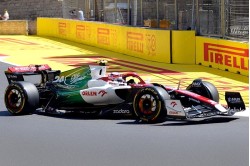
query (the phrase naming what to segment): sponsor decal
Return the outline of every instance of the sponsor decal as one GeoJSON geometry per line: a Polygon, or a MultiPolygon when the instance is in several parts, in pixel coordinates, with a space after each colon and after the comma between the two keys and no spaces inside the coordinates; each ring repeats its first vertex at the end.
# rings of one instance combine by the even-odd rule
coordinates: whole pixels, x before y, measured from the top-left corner
{"type": "Polygon", "coordinates": [[[65,78],[64,76],[59,77],[61,76],[55,76],[55,80],[52,82],[57,83],[59,83],[64,82],[65,78]]]}
{"type": "Polygon", "coordinates": [[[159,99],[158,93],[153,89],[151,88],[147,88],[140,90],[143,92],[144,91],[148,91],[152,92],[155,96],[156,99],[159,99]]]}
{"type": "MultiPolygon", "coordinates": [[[[20,66],[10,67],[9,66],[8,71],[13,72],[28,72],[37,71],[37,68],[35,66],[31,65],[29,66],[20,66]]],[[[47,65],[40,65],[42,66],[38,67],[38,70],[46,70],[51,68],[47,65]]]]}
{"type": "Polygon", "coordinates": [[[239,98],[233,98],[229,97],[228,100],[228,102],[233,103],[241,103],[241,99],[239,98]]]}
{"type": "Polygon", "coordinates": [[[64,83],[66,85],[71,86],[80,82],[81,81],[82,81],[91,73],[87,73],[83,76],[82,77],[82,73],[84,69],[80,69],[74,72],[69,74],[70,75],[64,76],[56,76],[54,81],[52,82],[57,83],[64,83]]]}
{"type": "Polygon", "coordinates": [[[76,25],[76,38],[82,40],[91,40],[91,27],[87,25],[76,25]]]}
{"type": "Polygon", "coordinates": [[[83,25],[76,25],[76,38],[80,39],[85,40],[85,26],[83,25]]]}
{"type": "Polygon", "coordinates": [[[113,110],[113,113],[116,114],[129,114],[131,112],[129,110],[125,110],[122,109],[118,110],[113,110]]]}
{"type": "Polygon", "coordinates": [[[157,55],[156,54],[156,39],[155,35],[146,34],[146,47],[148,51],[148,55],[153,56],[157,55]]]}
{"type": "Polygon", "coordinates": [[[106,45],[110,45],[110,30],[105,28],[98,28],[97,33],[98,37],[97,38],[97,43],[100,44],[106,45]]]}
{"type": "Polygon", "coordinates": [[[204,61],[218,64],[223,65],[230,67],[236,68],[244,70],[248,70],[249,68],[248,60],[249,56],[248,49],[246,49],[235,47],[228,46],[215,44],[209,43],[204,43],[204,61]]]}
{"type": "Polygon", "coordinates": [[[206,113],[203,112],[203,115],[206,117],[214,116],[218,114],[216,112],[212,112],[206,113]]]}
{"type": "Polygon", "coordinates": [[[80,81],[85,79],[87,77],[85,76],[80,76],[80,74],[75,74],[71,76],[56,76],[54,81],[52,82],[56,83],[60,83],[64,82],[65,85],[71,85],[76,83],[80,81]]]}
{"type": "Polygon", "coordinates": [[[82,91],[82,95],[85,96],[97,96],[97,92],[95,91],[82,91]]]}
{"type": "Polygon", "coordinates": [[[17,72],[19,72],[32,71],[30,69],[32,68],[28,67],[13,67],[13,70],[17,72]]]}
{"type": "Polygon", "coordinates": [[[143,53],[144,46],[143,39],[144,41],[144,37],[142,33],[128,32],[127,33],[127,48],[128,50],[140,53],[143,53]]]}
{"type": "Polygon", "coordinates": [[[178,104],[174,101],[172,103],[171,101],[171,106],[174,107],[178,104]]]}
{"type": "Polygon", "coordinates": [[[199,81],[195,81],[192,83],[192,87],[201,87],[202,84],[201,81],[197,82],[199,81]]]}
{"type": "Polygon", "coordinates": [[[98,96],[98,95],[102,97],[106,94],[108,93],[104,90],[102,90],[98,92],[96,91],[82,91],[82,95],[85,96],[98,96]]]}
{"type": "Polygon", "coordinates": [[[169,111],[168,114],[171,115],[178,115],[178,112],[176,111],[169,111]]]}
{"type": "Polygon", "coordinates": [[[108,93],[104,90],[100,90],[102,91],[99,91],[98,95],[99,93],[102,97],[106,94],[108,93]]]}
{"type": "Polygon", "coordinates": [[[67,34],[67,24],[64,22],[59,22],[58,25],[58,31],[59,35],[61,35],[66,36],[67,34]]]}
{"type": "Polygon", "coordinates": [[[73,74],[70,79],[70,83],[68,84],[73,84],[77,82],[85,79],[85,76],[82,76],[78,73],[74,74],[73,74]]]}
{"type": "Polygon", "coordinates": [[[8,78],[12,79],[16,79],[18,77],[15,75],[7,75],[8,78]]]}
{"type": "Polygon", "coordinates": [[[183,108],[180,101],[178,100],[166,100],[165,103],[166,101],[167,114],[170,115],[181,116],[185,116],[183,115],[184,113],[183,108]]]}

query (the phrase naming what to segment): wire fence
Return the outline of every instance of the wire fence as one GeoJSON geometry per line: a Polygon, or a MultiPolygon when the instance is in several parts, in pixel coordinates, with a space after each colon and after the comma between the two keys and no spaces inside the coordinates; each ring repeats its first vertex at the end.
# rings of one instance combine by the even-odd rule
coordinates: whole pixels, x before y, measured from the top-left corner
{"type": "Polygon", "coordinates": [[[135,26],[148,26],[152,28],[158,28],[182,30],[195,30],[198,35],[210,36],[222,38],[232,38],[236,40],[243,40],[248,41],[249,37],[249,0],[103,0],[103,20],[106,22],[130,25],[135,26]]]}
{"type": "Polygon", "coordinates": [[[222,21],[226,21],[221,19],[223,18],[222,14],[223,2],[222,0],[204,0],[197,4],[197,14],[196,18],[197,18],[196,24],[197,32],[202,35],[205,35],[222,37],[224,32],[223,31],[222,27],[223,29],[222,21]]]}
{"type": "Polygon", "coordinates": [[[226,33],[225,33],[227,37],[232,37],[236,38],[249,39],[249,1],[243,0],[227,0],[225,6],[226,10],[225,11],[226,18],[225,23],[226,33]]]}

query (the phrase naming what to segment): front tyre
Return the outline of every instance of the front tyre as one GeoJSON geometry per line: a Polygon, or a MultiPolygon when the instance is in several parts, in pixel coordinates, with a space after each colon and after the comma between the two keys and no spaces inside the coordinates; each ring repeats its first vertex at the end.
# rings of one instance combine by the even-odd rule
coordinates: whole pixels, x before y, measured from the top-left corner
{"type": "Polygon", "coordinates": [[[137,93],[135,96],[133,103],[134,111],[137,117],[138,117],[143,121],[149,123],[153,123],[160,122],[164,119],[166,115],[166,111],[164,111],[164,104],[159,94],[156,89],[157,88],[151,87],[146,87],[137,92],[137,93]]]}
{"type": "Polygon", "coordinates": [[[195,93],[210,99],[214,101],[219,102],[219,94],[217,88],[211,83],[206,81],[202,81],[198,79],[196,80],[194,80],[192,84],[191,84],[186,88],[187,90],[195,93]]]}
{"type": "Polygon", "coordinates": [[[39,104],[39,94],[37,89],[35,85],[31,83],[22,81],[18,82],[11,83],[6,89],[5,94],[5,104],[7,109],[11,114],[16,115],[21,115],[33,113],[37,108],[39,104]]]}

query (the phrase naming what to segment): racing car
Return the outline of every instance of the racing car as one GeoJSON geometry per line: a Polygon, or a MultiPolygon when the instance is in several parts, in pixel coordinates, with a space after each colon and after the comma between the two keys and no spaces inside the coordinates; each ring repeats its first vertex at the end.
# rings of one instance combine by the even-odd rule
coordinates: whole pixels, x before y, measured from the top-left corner
{"type": "Polygon", "coordinates": [[[198,78],[194,80],[184,89],[180,89],[180,82],[177,87],[170,87],[166,85],[144,81],[139,75],[133,72],[120,73],[116,72],[107,73],[107,67],[106,62],[100,61],[100,63],[95,65],[85,65],[67,71],[53,70],[48,64],[38,65],[20,66],[8,67],[5,73],[9,84],[5,92],[5,104],[8,111],[14,115],[19,115],[30,114],[35,111],[39,111],[49,113],[57,113],[78,112],[86,114],[101,115],[101,116],[108,115],[116,117],[130,117],[138,119],[144,122],[152,123],[161,121],[167,117],[181,119],[204,118],[219,115],[232,115],[236,112],[245,110],[245,104],[239,92],[225,92],[225,99],[228,105],[223,105],[219,103],[219,94],[217,88],[211,83],[198,78]],[[34,83],[25,79],[30,76],[38,76],[39,80],[34,83]]]}

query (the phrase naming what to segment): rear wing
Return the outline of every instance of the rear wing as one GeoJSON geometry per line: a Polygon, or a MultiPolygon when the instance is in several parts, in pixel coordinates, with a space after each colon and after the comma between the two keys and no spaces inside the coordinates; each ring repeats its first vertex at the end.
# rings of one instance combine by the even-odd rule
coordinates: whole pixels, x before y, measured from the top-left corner
{"type": "Polygon", "coordinates": [[[40,83],[44,83],[48,81],[53,81],[55,77],[55,76],[60,74],[60,70],[51,70],[51,68],[49,65],[45,64],[46,65],[35,65],[23,66],[19,66],[9,67],[5,72],[5,74],[7,78],[9,84],[13,82],[21,81],[25,81],[24,76],[40,75],[41,77],[40,83]]]}

